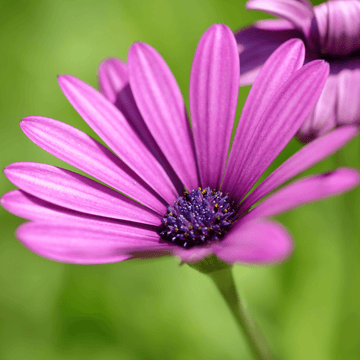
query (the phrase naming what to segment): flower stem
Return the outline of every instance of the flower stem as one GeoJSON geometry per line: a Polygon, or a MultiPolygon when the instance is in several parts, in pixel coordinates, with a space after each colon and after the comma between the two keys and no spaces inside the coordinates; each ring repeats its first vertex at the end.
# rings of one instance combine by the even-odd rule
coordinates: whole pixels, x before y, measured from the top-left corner
{"type": "Polygon", "coordinates": [[[251,348],[256,359],[261,360],[271,360],[275,359],[261,331],[254,320],[246,310],[237,293],[230,266],[221,270],[212,272],[208,274],[212,279],[222,295],[236,320],[239,327],[244,334],[248,343],[251,348]]]}

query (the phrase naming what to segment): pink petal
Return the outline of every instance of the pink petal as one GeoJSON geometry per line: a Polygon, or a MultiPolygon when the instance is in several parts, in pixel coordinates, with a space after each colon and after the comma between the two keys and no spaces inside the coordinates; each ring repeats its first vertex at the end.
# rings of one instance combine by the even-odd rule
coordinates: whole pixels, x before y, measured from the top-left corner
{"type": "Polygon", "coordinates": [[[62,224],[26,223],[18,228],[16,235],[23,244],[35,253],[53,260],[78,264],[97,264],[121,261],[131,257],[132,252],[162,249],[169,247],[167,244],[160,244],[158,235],[154,231],[125,225],[118,225],[118,228],[108,229],[98,228],[94,226],[69,226],[62,224]]]}
{"type": "Polygon", "coordinates": [[[271,102],[262,115],[260,120],[253,120],[258,122],[258,128],[252,133],[253,137],[246,151],[242,165],[237,165],[236,158],[230,164],[230,159],[226,169],[236,170],[224,180],[225,192],[230,192],[232,197],[237,201],[241,200],[251,188],[265,170],[286,145],[294,135],[315,105],[321,93],[329,72],[329,66],[321,60],[317,60],[307,64],[292,75],[283,85],[273,97],[271,102]]]}
{"type": "Polygon", "coordinates": [[[263,197],[287,181],[314,165],[332,154],[343,146],[358,134],[358,129],[354,126],[346,126],[335,130],[326,135],[315,140],[305,146],[288,159],[265,179],[244,201],[241,205],[241,211],[249,208],[263,197]]]}
{"type": "Polygon", "coordinates": [[[338,74],[338,96],[337,117],[337,121],[339,125],[350,124],[355,124],[360,125],[360,68],[352,70],[346,68],[338,74]]]}
{"type": "Polygon", "coordinates": [[[306,177],[296,181],[280,189],[266,199],[246,215],[243,219],[251,219],[261,217],[271,217],[285,212],[305,204],[343,193],[352,189],[358,185],[360,180],[360,176],[357,170],[349,168],[340,168],[329,173],[306,177]]]}
{"type": "Polygon", "coordinates": [[[110,102],[115,103],[119,92],[128,84],[128,73],[126,64],[119,59],[115,58],[109,58],[102,62],[99,67],[98,74],[98,78],[100,89],[104,95],[110,102]]]}
{"type": "Polygon", "coordinates": [[[166,209],[165,205],[153,194],[149,190],[146,184],[114,155],[111,151],[83,132],[64,123],[51,119],[40,117],[29,117],[22,120],[20,125],[25,134],[36,144],[53,155],[94,177],[108,185],[156,211],[161,215],[165,213],[166,209]]]}
{"type": "Polygon", "coordinates": [[[246,8],[249,10],[256,10],[263,11],[282,18],[287,20],[293,23],[297,28],[302,30],[306,38],[308,38],[310,31],[311,25],[311,21],[313,17],[313,12],[311,4],[307,2],[292,0],[251,0],[246,3],[246,8]]]}
{"type": "Polygon", "coordinates": [[[182,263],[189,263],[198,262],[202,260],[212,254],[212,249],[209,247],[195,247],[188,249],[181,248],[180,246],[173,246],[171,249],[171,253],[175,256],[179,257],[181,259],[182,263]]]}
{"type": "Polygon", "coordinates": [[[186,188],[191,189],[198,187],[198,181],[196,164],[190,131],[184,104],[180,90],[173,75],[165,62],[158,52],[149,45],[142,43],[134,43],[130,49],[128,59],[130,83],[137,105],[148,128],[162,151],[186,188]]]}
{"type": "Polygon", "coordinates": [[[76,78],[68,75],[59,76],[59,83],[62,90],[69,101],[83,118],[114,152],[119,156],[121,160],[148,184],[152,188],[169,203],[173,202],[177,195],[177,193],[167,174],[116,107],[97,91],[87,84],[76,78]]]}
{"type": "Polygon", "coordinates": [[[236,109],[238,96],[240,65],[235,39],[230,29],[226,25],[215,24],[204,33],[196,49],[190,76],[190,111],[201,182],[203,188],[209,186],[213,189],[219,189],[225,166],[236,109]]]}
{"type": "Polygon", "coordinates": [[[238,49],[240,56],[240,86],[249,85],[254,82],[262,67],[265,62],[274,51],[282,44],[288,40],[294,38],[301,38],[302,34],[288,21],[281,19],[277,19],[275,20],[265,20],[256,22],[253,26],[243,29],[235,33],[235,37],[238,45],[238,49]]]}
{"type": "Polygon", "coordinates": [[[338,85],[339,81],[337,75],[330,74],[327,80],[317,103],[313,111],[301,126],[296,136],[301,142],[306,143],[311,141],[334,128],[336,125],[336,112],[338,92],[338,85]]]}
{"type": "Polygon", "coordinates": [[[217,256],[223,261],[231,264],[236,263],[241,263],[263,265],[267,265],[281,262],[291,255],[294,247],[291,237],[287,231],[278,223],[271,221],[253,221],[243,223],[239,221],[226,236],[224,240],[213,246],[212,249],[217,256]]]}
{"type": "Polygon", "coordinates": [[[146,224],[159,225],[161,217],[153,212],[121,194],[109,188],[79,174],[63,169],[49,165],[34,163],[14,163],[5,168],[4,173],[10,181],[21,189],[41,199],[63,207],[89,214],[112,218],[132,221],[146,224]]]}

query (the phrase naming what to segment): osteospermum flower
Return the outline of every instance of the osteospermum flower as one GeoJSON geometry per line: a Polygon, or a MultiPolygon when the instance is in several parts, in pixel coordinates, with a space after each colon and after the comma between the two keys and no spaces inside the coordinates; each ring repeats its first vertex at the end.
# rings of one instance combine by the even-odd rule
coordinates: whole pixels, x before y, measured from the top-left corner
{"type": "Polygon", "coordinates": [[[59,77],[60,87],[71,104],[113,152],[86,134],[64,123],[48,118],[34,116],[22,119],[21,128],[32,141],[52,154],[102,182],[98,182],[77,173],[49,165],[36,163],[14,163],[5,168],[7,178],[22,190],[10,191],[2,197],[2,205],[9,211],[30,221],[17,229],[17,238],[31,250],[50,259],[71,263],[90,264],[115,262],[135,257],[151,257],[169,254],[179,256],[183,262],[196,262],[212,254],[228,263],[275,263],[289,257],[293,248],[292,240],[284,227],[268,218],[300,205],[349,190],[359,182],[359,174],[353,169],[339,169],[329,173],[304,178],[282,188],[252,209],[255,203],[276,188],[342,146],[357,133],[356,129],[350,126],[339,129],[309,144],[290,158],[246,197],[261,175],[294,135],[317,101],[328,75],[328,65],[322,61],[314,61],[302,67],[305,48],[300,40],[291,40],[279,48],[267,61],[252,88],[242,113],[228,161],[227,157],[237,102],[239,82],[239,60],[235,38],[226,25],[214,25],[204,33],[196,50],[190,77],[190,99],[191,131],[181,93],[173,75],[163,59],[150,45],[135,42],[130,49],[127,65],[116,59],[107,60],[101,65],[99,76],[102,94],[77,78],[67,75],[59,77]]]}
{"type": "Polygon", "coordinates": [[[249,0],[246,5],[247,9],[265,11],[282,19],[277,19],[258,21],[251,27],[241,30],[236,34],[241,60],[241,85],[246,85],[253,82],[261,67],[272,52],[288,39],[299,38],[305,42],[306,48],[306,62],[316,59],[325,59],[330,65],[330,74],[316,107],[301,127],[297,135],[299,140],[306,143],[336,127],[351,124],[360,125],[360,0],[345,0],[329,1],[313,7],[308,0],[249,0]]]}

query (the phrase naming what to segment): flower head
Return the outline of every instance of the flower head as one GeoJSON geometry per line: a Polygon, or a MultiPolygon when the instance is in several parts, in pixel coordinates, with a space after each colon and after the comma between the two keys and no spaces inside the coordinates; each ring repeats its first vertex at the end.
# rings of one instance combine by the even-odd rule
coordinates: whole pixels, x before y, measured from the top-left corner
{"type": "Polygon", "coordinates": [[[261,67],[272,52],[288,39],[299,38],[304,41],[306,48],[306,62],[316,59],[324,59],[330,64],[330,74],[319,100],[316,106],[299,130],[297,136],[300,141],[306,143],[336,127],[351,124],[360,125],[360,0],[331,0],[313,7],[308,0],[249,0],[245,6],[249,9],[264,11],[281,18],[281,19],[258,21],[252,26],[239,31],[236,35],[241,59],[241,84],[245,85],[253,82],[261,67]]]}
{"type": "Polygon", "coordinates": [[[284,163],[246,197],[263,172],[292,138],[317,101],[328,75],[328,65],[322,61],[314,61],[302,67],[305,48],[300,40],[291,40],[280,47],[266,62],[253,87],[245,104],[228,159],[228,152],[236,108],[239,83],[239,60],[235,38],[226,25],[214,25],[205,32],[196,50],[190,78],[190,102],[191,130],[180,90],[170,70],[160,55],[146,43],[136,43],[130,48],[127,65],[116,59],[108,59],[100,65],[99,78],[102,94],[77,78],[67,75],[59,77],[60,87],[71,104],[113,152],[83,132],[56,120],[35,116],[22,119],[21,128],[30,139],[45,150],[100,181],[96,181],[74,172],[49,165],[34,163],[14,163],[5,168],[7,178],[22,190],[10,191],[1,198],[2,205],[12,213],[30,220],[17,230],[17,236],[28,248],[41,255],[58,261],[86,264],[114,262],[136,257],[152,257],[170,254],[178,256],[185,262],[196,262],[212,254],[228,263],[266,264],[279,262],[291,254],[293,246],[290,236],[282,226],[268,218],[303,204],[346,191],[358,184],[360,175],[354,169],[339,169],[330,173],[307,177],[282,187],[253,209],[255,203],[293,177],[338,149],[357,134],[356,128],[351,126],[341,128],[307,145],[284,163]]]}

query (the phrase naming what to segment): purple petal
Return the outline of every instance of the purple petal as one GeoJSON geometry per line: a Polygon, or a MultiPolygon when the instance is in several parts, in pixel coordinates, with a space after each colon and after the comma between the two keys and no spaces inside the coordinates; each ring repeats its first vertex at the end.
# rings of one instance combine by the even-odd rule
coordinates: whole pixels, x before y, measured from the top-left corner
{"type": "Polygon", "coordinates": [[[63,169],[49,165],[34,163],[14,163],[5,168],[4,173],[10,181],[21,189],[41,199],[63,207],[89,214],[112,218],[132,221],[147,224],[160,225],[160,216],[121,194],[109,188],[79,174],[63,169]]]}
{"type": "Polygon", "coordinates": [[[244,156],[244,160],[241,166],[237,165],[236,158],[232,163],[228,163],[227,167],[234,171],[227,178],[227,184],[224,179],[225,192],[230,192],[236,201],[240,201],[247,193],[270,164],[286,145],[294,135],[315,105],[321,93],[329,72],[329,65],[320,59],[307,64],[296,72],[286,81],[273,98],[271,102],[262,115],[260,120],[253,119],[258,123],[258,127],[252,134],[253,136],[244,156]]]}
{"type": "Polygon", "coordinates": [[[101,94],[89,85],[74,77],[67,75],[59,76],[59,83],[62,90],[69,101],[83,118],[114,152],[119,156],[121,160],[148,184],[152,188],[169,203],[173,202],[177,195],[177,193],[167,174],[116,107],[101,94]]]}
{"type": "Polygon", "coordinates": [[[335,130],[328,134],[315,140],[302,148],[287,160],[265,179],[244,201],[241,205],[240,211],[244,211],[249,208],[259,200],[284,183],[304,171],[332,154],[343,146],[358,134],[358,129],[354,126],[345,126],[335,130]]]}
{"type": "Polygon", "coordinates": [[[142,43],[134,43],[130,49],[128,57],[130,84],[132,90],[138,107],[147,126],[162,151],[187,189],[193,189],[198,187],[198,179],[195,159],[190,131],[184,104],[180,90],[173,75],[165,62],[158,52],[149,45],[142,43]]]}
{"type": "Polygon", "coordinates": [[[331,196],[337,195],[350,190],[357,186],[360,180],[360,176],[357,170],[349,168],[339,168],[333,172],[307,177],[294,182],[284,187],[277,191],[248,213],[243,219],[251,219],[261,217],[271,217],[285,212],[307,203],[318,201],[331,196]]]}
{"type": "Polygon", "coordinates": [[[150,192],[146,184],[124,164],[110,151],[91,137],[81,131],[66,124],[55,120],[41,117],[29,117],[22,120],[20,125],[25,134],[36,144],[53,155],[103,182],[108,185],[145,205],[161,214],[165,213],[166,207],[159,199],[150,192]]]}
{"type": "Polygon", "coordinates": [[[360,48],[360,3],[357,1],[329,1],[314,8],[319,35],[319,39],[321,48],[324,53],[335,55],[346,55],[360,48]]]}
{"type": "Polygon", "coordinates": [[[248,147],[261,130],[263,125],[259,122],[263,113],[277,92],[291,75],[302,66],[305,54],[305,49],[303,43],[298,39],[292,39],[280,46],[270,57],[263,67],[250,91],[243,109],[239,123],[236,132],[225,173],[224,184],[223,184],[229,193],[232,187],[238,186],[238,178],[242,171],[242,165],[246,159],[246,155],[248,147]]]}
{"type": "Polygon", "coordinates": [[[311,23],[313,16],[313,12],[312,7],[310,3],[306,2],[291,0],[251,0],[246,3],[246,8],[250,10],[257,10],[266,12],[271,14],[285,19],[293,23],[297,28],[302,30],[305,36],[308,37],[310,33],[311,23]]]}
{"type": "Polygon", "coordinates": [[[260,265],[267,264],[267,265],[281,262],[291,255],[294,247],[291,237],[287,231],[278,223],[270,221],[254,221],[242,223],[241,221],[226,235],[225,239],[216,245],[212,246],[214,253],[223,261],[231,264],[236,263],[256,264],[260,265]]]}
{"type": "Polygon", "coordinates": [[[294,27],[291,22],[281,19],[277,19],[275,20],[265,20],[256,22],[253,26],[244,29],[237,32],[235,36],[238,45],[238,49],[240,56],[240,86],[248,85],[252,84],[259,73],[264,63],[275,50],[282,44],[288,40],[294,38],[302,38],[302,33],[296,29],[294,27]]]}
{"type": "Polygon", "coordinates": [[[24,245],[34,252],[40,255],[57,261],[81,264],[96,264],[116,262],[124,260],[130,257],[132,252],[162,249],[167,248],[168,244],[160,244],[158,235],[154,231],[125,225],[118,225],[118,228],[108,229],[98,228],[94,226],[69,226],[62,224],[26,223],[18,228],[17,232],[17,236],[24,245]]]}
{"type": "Polygon", "coordinates": [[[100,89],[104,95],[110,102],[115,103],[119,92],[128,84],[128,73],[126,64],[119,59],[115,58],[109,58],[102,62],[99,67],[98,72],[98,78],[100,89]]]}
{"type": "Polygon", "coordinates": [[[350,124],[355,124],[360,125],[360,69],[348,70],[350,69],[345,69],[338,74],[338,96],[337,117],[337,121],[339,125],[350,124]]]}
{"type": "Polygon", "coordinates": [[[336,126],[336,112],[338,92],[338,82],[339,84],[338,76],[330,74],[326,82],[323,90],[313,111],[301,126],[296,136],[302,143],[307,143],[329,131],[336,126]]]}
{"type": "Polygon", "coordinates": [[[236,109],[238,96],[240,65],[235,38],[231,31],[226,25],[216,24],[209,28],[202,37],[196,49],[190,76],[190,111],[201,182],[202,187],[209,186],[213,189],[219,189],[227,156],[236,109]]]}

